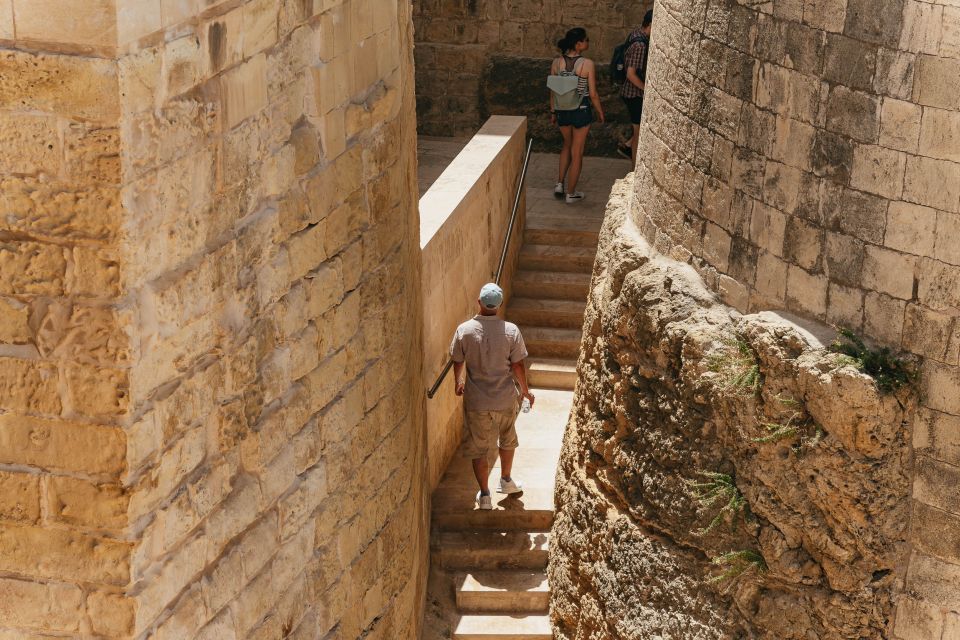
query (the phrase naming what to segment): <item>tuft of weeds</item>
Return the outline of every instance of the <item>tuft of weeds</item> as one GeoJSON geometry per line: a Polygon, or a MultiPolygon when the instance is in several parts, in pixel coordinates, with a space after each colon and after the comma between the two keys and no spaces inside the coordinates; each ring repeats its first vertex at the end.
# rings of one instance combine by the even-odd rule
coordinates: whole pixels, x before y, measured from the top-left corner
{"type": "Polygon", "coordinates": [[[740,550],[728,552],[712,559],[712,564],[724,568],[721,573],[710,578],[709,582],[713,583],[730,581],[731,583],[741,577],[749,573],[762,574],[767,572],[768,566],[761,554],[753,550],[740,550]]]}
{"type": "Polygon", "coordinates": [[[801,402],[792,397],[781,394],[778,394],[773,397],[785,407],[790,407],[795,409],[801,407],[801,402]]]}
{"type": "Polygon", "coordinates": [[[884,393],[891,393],[904,386],[915,385],[919,377],[917,372],[909,363],[898,357],[887,347],[872,349],[866,346],[863,339],[847,328],[838,328],[840,336],[830,347],[831,351],[840,355],[844,360],[843,364],[850,364],[875,379],[878,389],[884,393]]]}
{"type": "Polygon", "coordinates": [[[788,439],[799,438],[799,442],[792,447],[793,452],[799,455],[810,449],[815,448],[822,440],[826,434],[821,426],[809,418],[805,418],[805,413],[800,402],[792,397],[777,394],[774,398],[784,406],[793,410],[785,421],[760,423],[766,430],[766,434],[755,438],[750,438],[753,443],[770,443],[788,439]]]}
{"type": "Polygon", "coordinates": [[[728,348],[722,353],[712,355],[708,360],[708,367],[710,371],[719,374],[720,386],[722,390],[742,395],[749,395],[757,393],[761,384],[760,366],[749,344],[738,336],[725,343],[728,348]]]}
{"type": "Polygon", "coordinates": [[[814,430],[812,435],[808,436],[802,436],[799,443],[792,447],[792,451],[798,456],[802,455],[808,451],[817,447],[820,443],[826,434],[822,427],[818,424],[814,423],[814,430]]]}
{"type": "Polygon", "coordinates": [[[723,505],[706,527],[693,532],[696,536],[705,536],[717,528],[725,520],[729,519],[731,530],[735,527],[737,515],[742,514],[745,519],[751,516],[748,503],[736,485],[732,475],[716,472],[701,471],[697,474],[702,477],[703,481],[690,480],[686,481],[690,495],[696,500],[703,509],[708,509],[718,504],[723,505]]]}
{"type": "Polygon", "coordinates": [[[767,431],[766,435],[756,438],[752,438],[752,441],[758,443],[769,443],[792,438],[797,436],[799,432],[797,422],[800,417],[800,413],[794,412],[790,416],[785,423],[762,423],[762,425],[767,431]]]}

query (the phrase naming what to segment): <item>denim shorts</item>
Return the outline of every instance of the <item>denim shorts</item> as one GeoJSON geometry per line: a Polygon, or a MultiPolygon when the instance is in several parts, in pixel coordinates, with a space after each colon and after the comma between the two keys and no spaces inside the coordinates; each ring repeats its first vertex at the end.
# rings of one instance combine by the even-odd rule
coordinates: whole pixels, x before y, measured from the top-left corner
{"type": "Polygon", "coordinates": [[[578,109],[572,110],[563,110],[557,111],[557,122],[560,127],[571,126],[578,129],[589,125],[594,121],[592,108],[589,98],[584,97],[578,109]]]}

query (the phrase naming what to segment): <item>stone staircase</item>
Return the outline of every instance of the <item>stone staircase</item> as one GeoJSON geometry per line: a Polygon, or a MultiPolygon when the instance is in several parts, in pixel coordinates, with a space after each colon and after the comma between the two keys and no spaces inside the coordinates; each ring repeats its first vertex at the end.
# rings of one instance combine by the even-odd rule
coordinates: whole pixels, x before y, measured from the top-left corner
{"type": "MultiPolygon", "coordinates": [[[[449,621],[450,637],[456,640],[548,640],[553,638],[548,617],[549,593],[545,571],[554,512],[553,503],[554,478],[563,430],[573,393],[559,390],[536,390],[537,403],[532,412],[519,415],[517,427],[521,445],[516,454],[513,474],[524,483],[524,492],[517,496],[494,495],[494,510],[482,512],[474,507],[476,488],[469,459],[455,458],[433,495],[431,548],[434,572],[443,575],[441,590],[454,593],[453,614],[449,621]]],[[[495,462],[491,474],[492,488],[499,477],[499,462],[495,462]]]]}
{"type": "Polygon", "coordinates": [[[572,390],[576,379],[576,363],[581,337],[583,319],[602,218],[586,215],[575,207],[557,208],[541,215],[531,214],[527,222],[518,270],[513,280],[513,293],[506,312],[507,318],[519,325],[530,353],[529,368],[530,385],[534,387],[572,390]]]}
{"type": "MultiPolygon", "coordinates": [[[[545,573],[554,513],[554,483],[564,430],[571,409],[583,318],[606,198],[614,179],[622,175],[623,161],[591,158],[591,173],[584,183],[595,197],[571,207],[553,198],[552,185],[556,157],[535,154],[527,194],[528,208],[518,270],[512,281],[512,293],[505,316],[520,326],[530,354],[528,377],[538,399],[532,412],[518,416],[517,425],[520,447],[516,453],[513,475],[524,483],[524,493],[509,498],[495,493],[493,511],[478,511],[473,501],[477,490],[470,462],[457,454],[432,496],[432,563],[430,599],[436,606],[435,622],[423,640],[547,640],[553,638],[548,616],[549,590],[545,573]]],[[[498,461],[491,470],[492,488],[500,474],[498,461]]]]}
{"type": "MultiPolygon", "coordinates": [[[[506,317],[520,326],[530,353],[529,378],[538,400],[533,412],[519,416],[517,426],[521,444],[516,454],[514,474],[525,483],[524,492],[518,497],[494,496],[494,511],[479,511],[472,507],[476,488],[469,460],[455,459],[433,495],[432,562],[448,579],[455,596],[456,617],[451,623],[453,640],[548,640],[553,638],[548,616],[549,592],[545,571],[552,522],[554,477],[563,431],[571,405],[583,319],[600,224],[596,217],[588,217],[573,209],[528,217],[520,259],[520,268],[513,281],[513,295],[507,307],[506,317]]],[[[491,471],[492,487],[499,476],[498,462],[491,471]]]]}

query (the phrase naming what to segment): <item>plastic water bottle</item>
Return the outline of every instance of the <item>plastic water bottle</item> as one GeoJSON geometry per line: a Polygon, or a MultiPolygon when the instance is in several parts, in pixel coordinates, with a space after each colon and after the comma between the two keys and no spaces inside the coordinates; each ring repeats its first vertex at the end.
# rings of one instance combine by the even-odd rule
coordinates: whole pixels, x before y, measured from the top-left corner
{"type": "Polygon", "coordinates": [[[531,404],[529,398],[525,397],[522,399],[521,410],[524,413],[529,413],[531,409],[531,404]]]}

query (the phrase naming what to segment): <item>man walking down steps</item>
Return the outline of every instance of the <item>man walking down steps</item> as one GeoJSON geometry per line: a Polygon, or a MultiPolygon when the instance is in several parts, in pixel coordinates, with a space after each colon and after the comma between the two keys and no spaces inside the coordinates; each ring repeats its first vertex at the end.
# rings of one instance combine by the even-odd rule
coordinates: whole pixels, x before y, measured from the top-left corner
{"type": "Polygon", "coordinates": [[[501,470],[498,492],[506,495],[522,492],[522,484],[511,477],[513,459],[518,443],[515,423],[518,412],[518,392],[533,405],[535,399],[527,384],[524,360],[528,354],[521,334],[517,326],[496,316],[503,302],[503,290],[497,285],[489,282],[481,289],[478,300],[479,314],[457,327],[450,349],[456,380],[456,395],[464,397],[465,420],[461,455],[471,459],[474,473],[480,489],[476,497],[478,508],[486,510],[493,509],[489,484],[490,463],[488,456],[496,445],[499,450],[501,470]]]}

